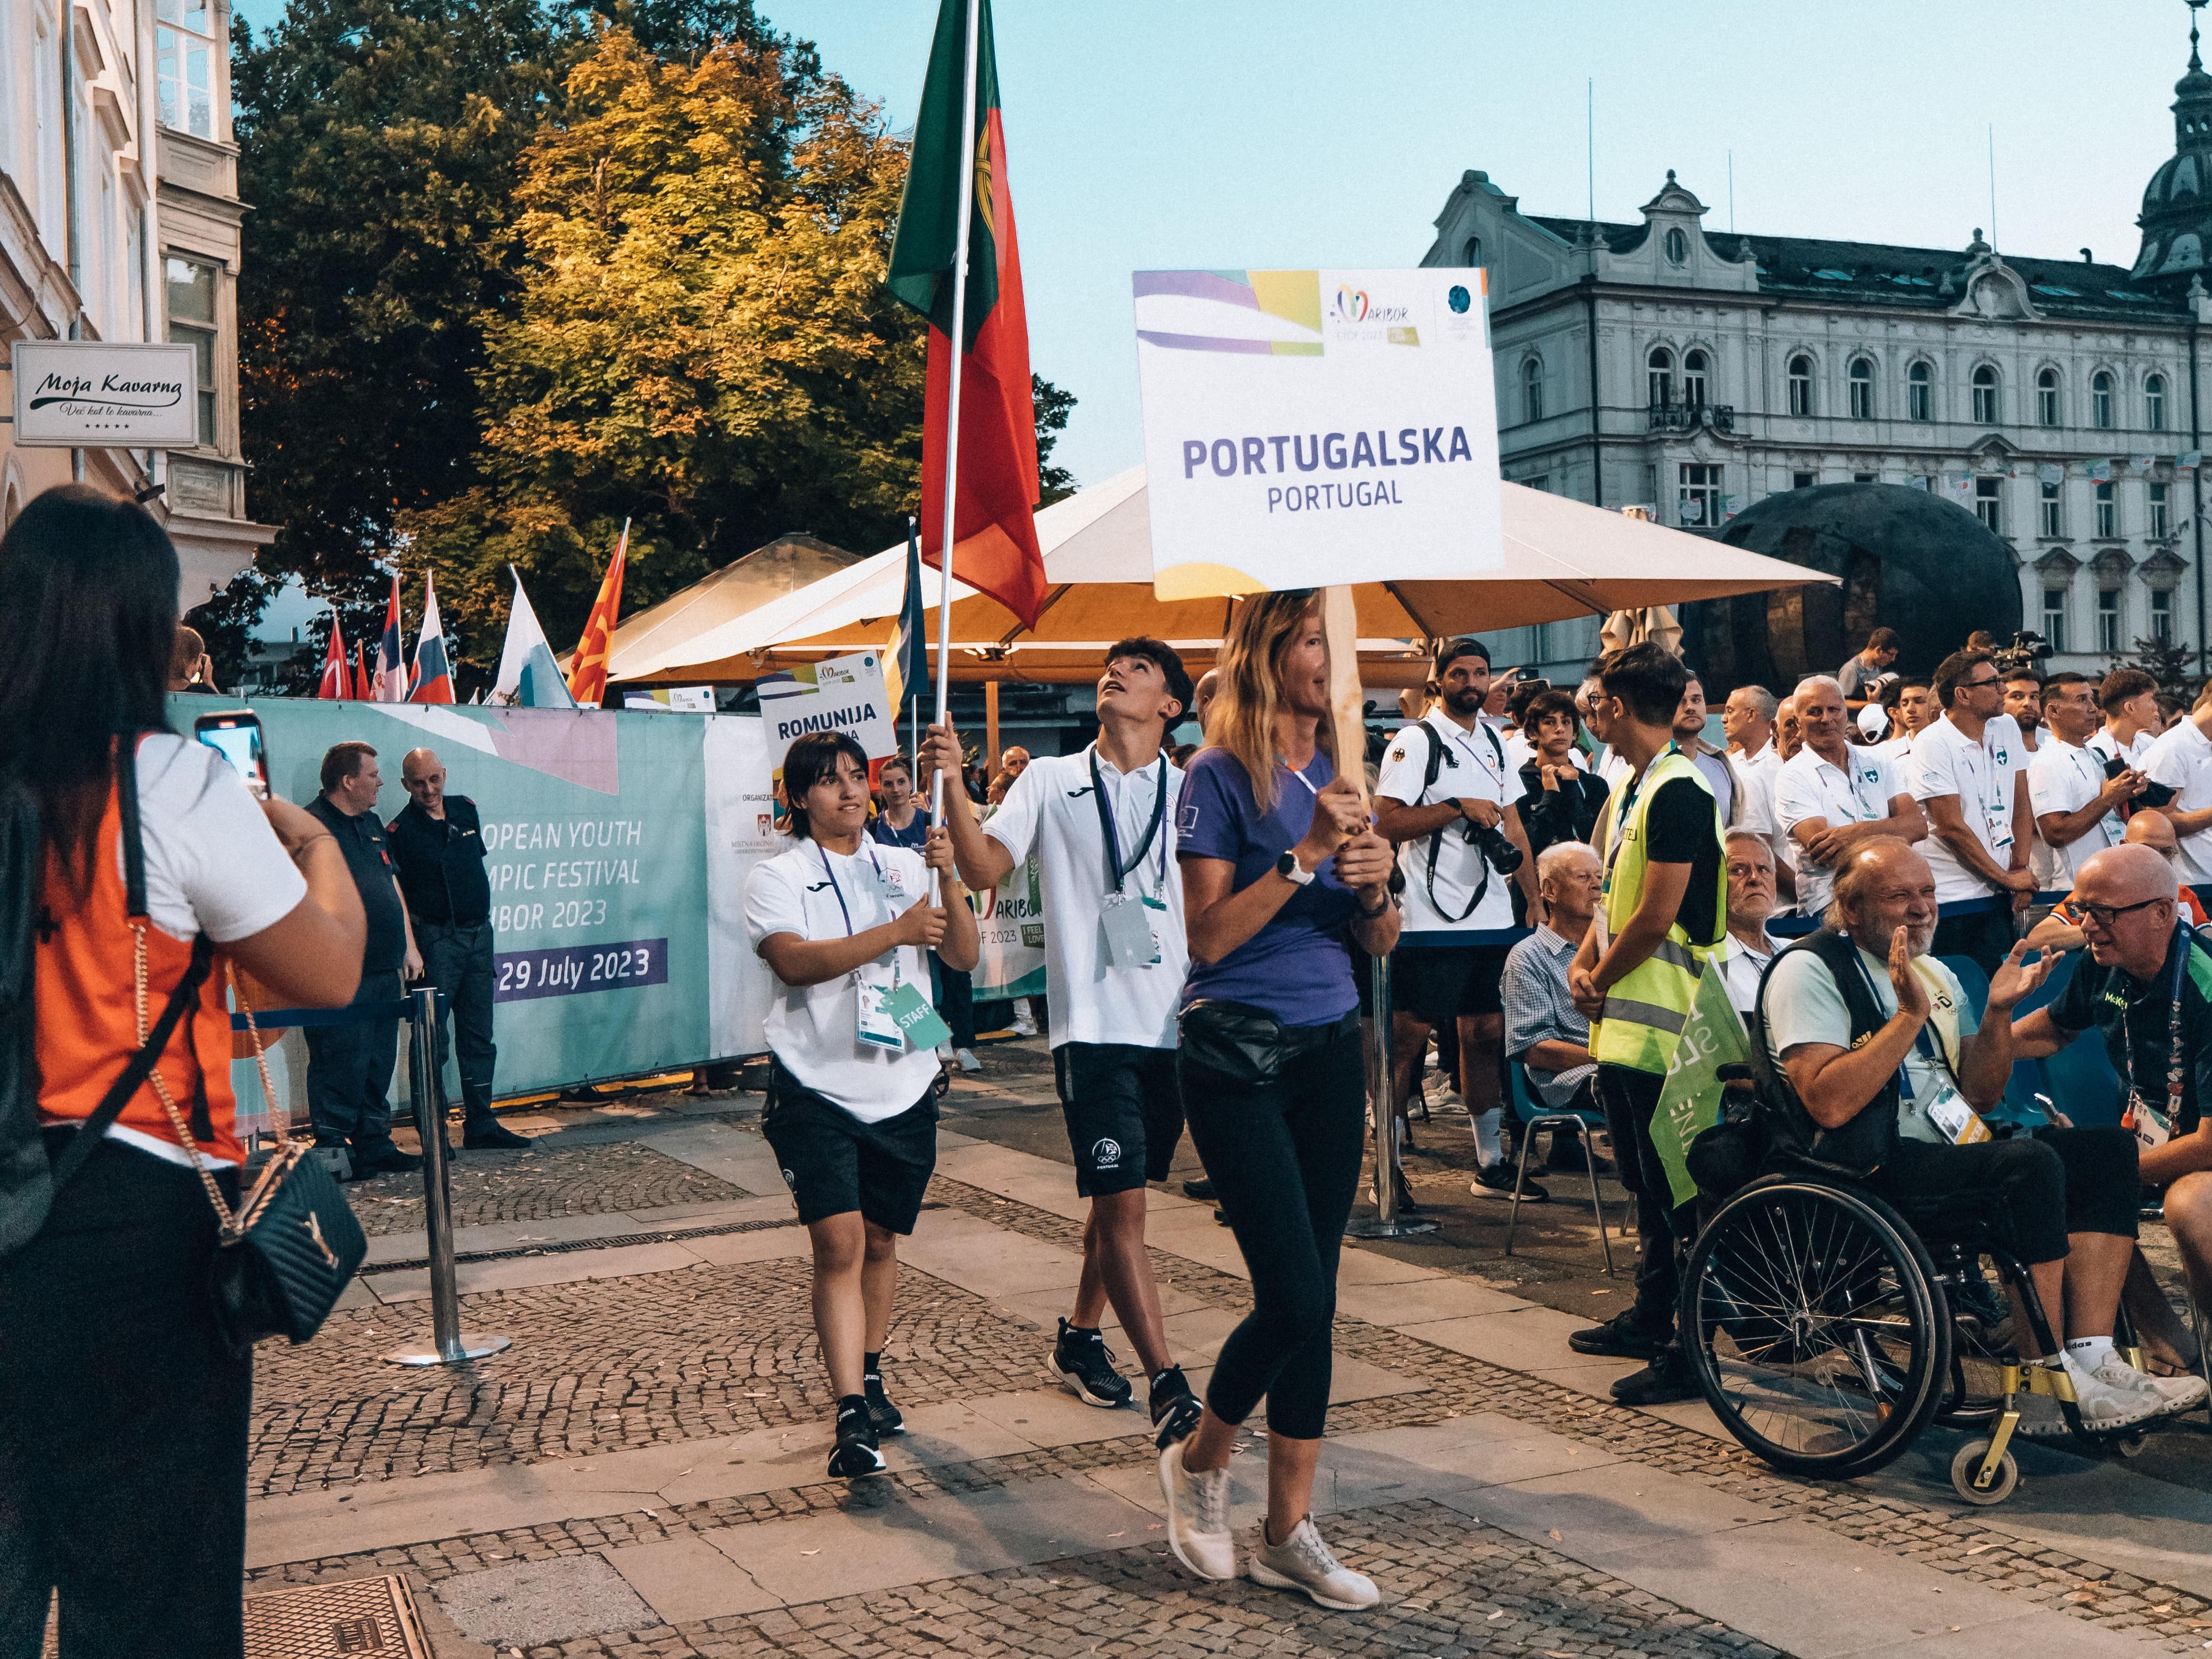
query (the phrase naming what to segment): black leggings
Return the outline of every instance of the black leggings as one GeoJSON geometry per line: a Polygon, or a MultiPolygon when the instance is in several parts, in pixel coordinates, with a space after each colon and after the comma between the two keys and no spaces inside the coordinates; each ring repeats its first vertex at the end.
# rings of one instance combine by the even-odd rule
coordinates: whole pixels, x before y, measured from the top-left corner
{"type": "Polygon", "coordinates": [[[1177,1069],[1190,1133],[1251,1274],[1255,1307],[1224,1342],[1208,1386],[1206,1405],[1225,1424],[1241,1425],[1266,1395],[1269,1429],[1289,1438],[1317,1440],[1324,1431],[1332,1374],[1333,1327],[1340,1243],[1358,1190],[1364,1143],[1363,1048],[1356,1019],[1305,1037],[1314,1045],[1286,1060],[1277,1081],[1259,1086],[1240,1083],[1182,1054],[1177,1069]]]}
{"type": "Polygon", "coordinates": [[[1961,1146],[1904,1140],[1867,1183],[1882,1195],[1905,1200],[1914,1210],[1924,1210],[1929,1199],[1978,1199],[1990,1204],[1991,1228],[2029,1265],[2059,1260],[2069,1255],[2068,1234],[2080,1232],[2137,1237],[2140,1194],[2136,1142],[2130,1130],[2111,1127],[2042,1128],[2034,1136],[1961,1146]]]}
{"type": "MultiPolygon", "coordinates": [[[[243,1651],[241,1604],[252,1358],[230,1355],[216,1330],[208,1281],[217,1225],[205,1192],[191,1170],[108,1139],[61,1192],[41,1232],[0,1265],[0,1659],[36,1659],[52,1588],[59,1589],[61,1659],[158,1653],[167,1659],[236,1659],[243,1651]]],[[[235,1200],[234,1176],[219,1176],[228,1200],[235,1200]]],[[[74,1131],[48,1135],[51,1150],[74,1131]]]]}

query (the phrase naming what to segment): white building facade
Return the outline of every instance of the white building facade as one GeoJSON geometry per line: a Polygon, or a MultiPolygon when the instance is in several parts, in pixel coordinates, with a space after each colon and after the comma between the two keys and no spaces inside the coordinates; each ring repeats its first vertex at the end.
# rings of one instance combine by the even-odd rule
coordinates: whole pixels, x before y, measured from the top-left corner
{"type": "Polygon", "coordinates": [[[247,565],[276,533],[247,516],[239,440],[236,293],[242,218],[230,130],[227,0],[0,0],[0,337],[188,342],[198,347],[199,442],[188,451],[21,448],[0,425],[0,528],[39,491],[76,477],[118,495],[137,495],[160,485],[149,507],[165,520],[183,562],[182,608],[200,605],[247,565]]]}
{"type": "MultiPolygon", "coordinates": [[[[1976,233],[1963,252],[1722,233],[1707,228],[1707,208],[1670,173],[1635,225],[1528,216],[1482,172],[1467,173],[1439,215],[1425,264],[1487,267],[1504,477],[1608,507],[1641,503],[1665,524],[1705,530],[1776,491],[1872,481],[1928,489],[1978,514],[2014,549],[2026,627],[2045,633],[2057,651],[2051,666],[2100,672],[2144,636],[2204,644],[2208,621],[2197,466],[2210,409],[2197,343],[2212,313],[2202,275],[2212,222],[2212,81],[2197,59],[2176,89],[2177,154],[2154,175],[2143,207],[2144,243],[2133,266],[2002,255],[1976,233]]],[[[1504,634],[1499,655],[1571,679],[1596,652],[1596,620],[1504,634]]]]}

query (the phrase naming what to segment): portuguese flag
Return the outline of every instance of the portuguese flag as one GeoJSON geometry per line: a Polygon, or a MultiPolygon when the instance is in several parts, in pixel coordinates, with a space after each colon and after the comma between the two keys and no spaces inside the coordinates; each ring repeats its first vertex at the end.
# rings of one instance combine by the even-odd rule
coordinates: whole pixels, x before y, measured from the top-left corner
{"type": "Polygon", "coordinates": [[[895,296],[930,319],[921,522],[923,561],[942,569],[945,453],[951,401],[952,302],[961,171],[972,166],[974,184],[964,313],[952,574],[1034,626],[1048,588],[1031,513],[1041,494],[1026,329],[988,0],[976,0],[976,121],[973,132],[962,132],[967,15],[971,0],[942,0],[887,280],[895,296]]]}

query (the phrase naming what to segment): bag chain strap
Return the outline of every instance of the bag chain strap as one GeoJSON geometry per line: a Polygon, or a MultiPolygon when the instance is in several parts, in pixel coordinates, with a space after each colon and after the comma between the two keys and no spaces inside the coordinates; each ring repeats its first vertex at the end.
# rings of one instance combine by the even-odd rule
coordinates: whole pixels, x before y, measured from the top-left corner
{"type": "MultiPolygon", "coordinates": [[[[217,1215],[223,1240],[229,1242],[242,1235],[267,1191],[274,1191],[270,1182],[289,1161],[294,1145],[289,1135],[288,1114],[279,1109],[265,1060],[265,1045],[260,1036],[251,1005],[233,965],[226,962],[225,969],[240,1010],[244,1013],[278,1151],[260,1181],[235,1213],[227,1204],[156,1063],[148,1074],[149,1081],[166,1112],[217,1215]]],[[[134,988],[137,1037],[142,1047],[149,1039],[146,924],[134,918],[134,988]]]]}

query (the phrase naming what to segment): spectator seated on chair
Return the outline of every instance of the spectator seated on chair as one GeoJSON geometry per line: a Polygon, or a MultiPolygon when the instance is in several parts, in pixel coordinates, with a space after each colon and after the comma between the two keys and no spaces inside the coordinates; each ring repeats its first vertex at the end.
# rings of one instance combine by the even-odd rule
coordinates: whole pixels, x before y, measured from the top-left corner
{"type": "MultiPolygon", "coordinates": [[[[1936,921],[1936,880],[1927,860],[1901,840],[1879,836],[1856,845],[1840,862],[1826,927],[1785,952],[1766,979],[1759,1010],[1778,1095],[1771,1127],[1785,1152],[1855,1172],[1866,1188],[1917,1217],[1986,1213],[1991,1233],[2025,1264],[2060,1353],[2024,1355],[2070,1373],[2085,1427],[2106,1432],[2191,1407],[2205,1395],[2196,1379],[2153,1379],[2127,1364],[2112,1346],[2113,1322],[2137,1231],[2135,1141],[2124,1130],[2061,1127],[1997,1141],[1977,1114],[1999,1103],[2014,1060],[2012,1010],[2051,969],[2047,954],[2028,964],[2023,941],[2000,960],[1979,1023],[1955,975],[1929,953],[1936,921]]],[[[2036,1395],[2022,1410],[2022,1433],[2063,1433],[2064,1420],[2051,1396],[2036,1395]]]]}
{"type": "MultiPolygon", "coordinates": [[[[2071,893],[2027,934],[2031,946],[2061,951],[2081,949],[2087,944],[2075,895],[2071,893]]],[[[2179,852],[2179,840],[2172,820],[2165,812],[2147,809],[2133,814],[2124,825],[2123,845],[2145,845],[2158,852],[2170,866],[2176,863],[2179,852]]],[[[2193,927],[2203,927],[2212,922],[2191,888],[2178,886],[2178,900],[2193,927]]]]}
{"type": "MultiPolygon", "coordinates": [[[[1538,860],[1540,889],[1547,919],[1511,949],[1504,965],[1501,987],[1505,1012],[1507,1059],[1522,1065],[1542,1110],[1599,1115],[1602,1110],[1595,1096],[1595,1064],[1589,1048],[1589,1023],[1575,1007],[1567,986],[1567,969],[1592,922],[1604,872],[1595,852],[1581,842],[1562,841],[1547,847],[1538,860]]],[[[1585,1167],[1571,1129],[1554,1129],[1544,1172],[1562,1175],[1582,1174],[1585,1167]]],[[[1597,1173],[1610,1174],[1613,1166],[1592,1154],[1597,1173]]]]}
{"type": "Polygon", "coordinates": [[[1782,943],[1767,933],[1766,924],[1777,905],[1775,860],[1766,837],[1747,829],[1729,830],[1724,837],[1727,933],[1715,955],[1731,1005],[1741,1014],[1753,1009],[1759,981],[1782,943]]]}
{"type": "MultiPolygon", "coordinates": [[[[2179,890],[2172,866],[2150,845],[2123,846],[2100,852],[2082,865],[2071,904],[2089,951],[2058,999],[2016,1021],[2014,1035],[2018,1051],[2036,1057],[2054,1054],[2094,1026],[2124,1085],[2141,1185],[2163,1192],[2166,1219],[2199,1305],[2212,1291],[2212,1127],[2199,1114],[2212,1066],[2212,952],[2191,937],[2179,910],[2179,890]]],[[[2186,1346],[2160,1297],[2130,1297],[2130,1307],[2156,1346],[2179,1351],[2186,1346]]]]}

